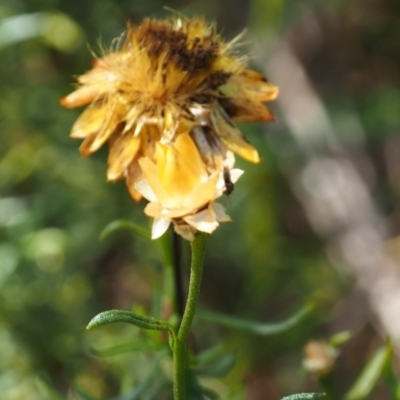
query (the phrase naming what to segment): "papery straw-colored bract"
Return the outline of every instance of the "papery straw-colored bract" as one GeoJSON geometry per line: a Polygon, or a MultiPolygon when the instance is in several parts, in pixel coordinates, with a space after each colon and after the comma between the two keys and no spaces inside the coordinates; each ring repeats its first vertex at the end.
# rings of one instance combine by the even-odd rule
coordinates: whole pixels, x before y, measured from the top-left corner
{"type": "MultiPolygon", "coordinates": [[[[137,27],[129,25],[125,34],[119,39],[115,50],[96,59],[92,69],[78,78],[78,88],[60,101],[62,105],[70,108],[89,105],[72,127],[71,137],[83,139],[80,150],[83,155],[87,156],[99,149],[106,141],[109,145],[107,177],[110,181],[124,179],[133,198],[138,201],[143,195],[137,184],[145,179],[150,183],[149,165],[156,166],[160,159],[162,151],[160,146],[174,143],[178,146],[180,135],[188,135],[196,147],[210,182],[224,171],[230,172],[234,163],[232,151],[252,162],[259,162],[259,156],[256,150],[243,136],[232,121],[268,121],[274,118],[262,102],[275,99],[279,91],[261,75],[245,68],[245,58],[239,58],[232,53],[237,40],[227,43],[217,34],[213,25],[208,25],[203,18],[176,19],[160,20],[147,19],[137,27]]],[[[180,178],[175,177],[175,184],[181,187],[180,178]]],[[[175,150],[164,149],[165,153],[172,154],[175,150]]],[[[211,206],[213,197],[208,204],[214,212],[216,206],[211,206]]],[[[153,204],[145,210],[150,215],[153,204]]],[[[160,203],[165,206],[165,196],[160,203]]],[[[186,226],[191,226],[186,219],[186,226]]]]}
{"type": "MultiPolygon", "coordinates": [[[[145,209],[145,213],[154,218],[152,234],[153,239],[161,236],[173,221],[177,233],[189,240],[193,240],[196,230],[211,233],[216,229],[220,222],[230,221],[230,217],[226,215],[222,206],[214,201],[223,194],[225,184],[222,174],[217,172],[210,174],[208,173],[197,149],[189,135],[186,133],[178,136],[174,143],[164,145],[160,143],[156,144],[155,161],[145,158],[140,159],[139,163],[145,178],[136,183],[136,189],[150,202],[145,209]]],[[[233,184],[243,172],[234,168],[231,172],[231,177],[233,184]]]]}

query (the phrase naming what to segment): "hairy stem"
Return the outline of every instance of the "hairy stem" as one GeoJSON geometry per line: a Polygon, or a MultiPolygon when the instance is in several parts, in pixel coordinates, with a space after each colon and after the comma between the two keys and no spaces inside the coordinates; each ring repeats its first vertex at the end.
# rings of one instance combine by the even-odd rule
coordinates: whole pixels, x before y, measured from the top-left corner
{"type": "Polygon", "coordinates": [[[191,245],[192,256],[191,259],[191,269],[188,295],[186,304],[181,323],[173,345],[173,384],[174,400],[186,400],[187,372],[187,341],[193,319],[195,312],[200,290],[203,268],[205,253],[205,244],[209,235],[201,233],[196,236],[191,245]]]}

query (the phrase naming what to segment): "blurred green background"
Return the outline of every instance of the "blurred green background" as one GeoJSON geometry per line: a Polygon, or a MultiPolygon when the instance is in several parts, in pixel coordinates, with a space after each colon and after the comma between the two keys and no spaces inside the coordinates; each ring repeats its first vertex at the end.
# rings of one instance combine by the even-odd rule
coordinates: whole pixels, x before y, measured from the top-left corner
{"type": "MultiPolygon", "coordinates": [[[[128,20],[138,24],[144,16],[162,17],[171,15],[165,5],[189,16],[199,14],[217,22],[219,30],[228,39],[247,29],[242,52],[251,54],[251,67],[265,73],[281,90],[281,100],[270,105],[278,120],[269,124],[244,124],[240,127],[259,150],[263,162],[255,166],[238,159],[238,165],[246,171],[225,203],[234,222],[221,226],[209,242],[201,301],[202,307],[257,321],[271,322],[283,319],[312,299],[317,309],[296,328],[279,336],[258,337],[200,321],[194,325],[197,344],[200,350],[221,342],[237,355],[234,369],[220,381],[208,382],[228,399],[271,400],[293,392],[319,390],[319,384],[302,369],[303,347],[311,338],[327,338],[338,331],[350,329],[354,336],[342,349],[333,374],[339,398],[348,389],[374,350],[385,339],[385,328],[369,308],[368,285],[357,285],[360,272],[351,267],[353,256],[342,257],[335,241],[346,229],[350,211],[370,204],[360,222],[376,217],[393,239],[400,229],[400,148],[399,127],[400,93],[400,4],[394,0],[313,1],[247,0],[158,1],[98,0],[72,1],[50,0],[0,0],[0,399],[8,400],[76,399],[80,390],[82,398],[112,399],[137,386],[155,359],[150,351],[99,357],[92,352],[142,338],[134,327],[117,326],[86,333],[85,326],[96,313],[113,308],[128,308],[141,305],[151,313],[152,301],[162,282],[162,264],[157,245],[124,230],[101,242],[99,232],[113,219],[131,219],[145,226],[150,224],[142,214],[143,204],[133,204],[123,183],[106,183],[106,149],[84,160],[78,152],[79,141],[69,139],[69,131],[80,110],[65,110],[57,100],[71,91],[73,78],[91,68],[90,48],[97,49],[99,41],[106,47],[121,34],[128,20]],[[335,183],[340,181],[348,197],[337,197],[335,183]]],[[[390,399],[386,390],[380,383],[370,398],[390,399]]],[[[390,250],[395,257],[397,246],[394,238],[390,250]]]]}

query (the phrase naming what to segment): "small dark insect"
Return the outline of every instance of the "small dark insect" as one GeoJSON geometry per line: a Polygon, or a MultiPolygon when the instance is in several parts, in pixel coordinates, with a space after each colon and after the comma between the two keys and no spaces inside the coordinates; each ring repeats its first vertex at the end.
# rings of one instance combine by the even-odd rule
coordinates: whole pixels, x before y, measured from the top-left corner
{"type": "Polygon", "coordinates": [[[234,185],[231,180],[230,172],[228,168],[224,168],[223,173],[223,177],[225,185],[224,194],[228,196],[232,193],[234,189],[234,185]]]}

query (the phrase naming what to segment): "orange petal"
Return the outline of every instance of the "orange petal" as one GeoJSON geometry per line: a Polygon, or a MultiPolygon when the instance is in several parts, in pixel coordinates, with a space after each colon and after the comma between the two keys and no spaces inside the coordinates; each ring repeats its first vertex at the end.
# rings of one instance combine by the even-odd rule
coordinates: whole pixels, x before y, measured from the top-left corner
{"type": "Polygon", "coordinates": [[[193,189],[190,194],[186,197],[182,203],[182,207],[189,209],[194,212],[206,204],[214,200],[216,191],[216,187],[219,180],[219,174],[216,174],[210,178],[207,182],[200,184],[193,189]]]}
{"type": "Polygon", "coordinates": [[[141,200],[142,196],[142,194],[138,191],[137,191],[135,187],[135,183],[141,179],[143,179],[143,174],[138,162],[136,161],[135,161],[129,165],[126,176],[126,184],[128,188],[130,194],[133,199],[137,202],[141,200]]]}
{"type": "Polygon", "coordinates": [[[141,141],[140,137],[134,137],[132,132],[129,132],[124,135],[120,135],[110,146],[110,150],[108,159],[107,180],[116,180],[122,177],[125,170],[135,157],[140,147],[141,141]]]}
{"type": "Polygon", "coordinates": [[[134,186],[129,185],[128,188],[128,190],[132,198],[135,202],[139,202],[142,198],[142,197],[141,193],[137,191],[134,187],[134,186]]]}
{"type": "Polygon", "coordinates": [[[159,201],[166,208],[174,208],[178,207],[178,203],[173,199],[171,199],[164,187],[161,184],[156,164],[147,158],[139,158],[138,162],[145,178],[148,182],[159,201]]]}
{"type": "Polygon", "coordinates": [[[242,122],[263,121],[269,121],[274,120],[274,116],[267,107],[263,104],[259,102],[255,101],[248,97],[236,97],[234,98],[231,97],[227,98],[220,99],[220,103],[229,115],[233,120],[242,122]]]}
{"type": "Polygon", "coordinates": [[[92,105],[88,108],[82,113],[74,124],[72,128],[70,136],[73,138],[77,138],[81,139],[93,134],[97,133],[101,128],[105,118],[107,109],[107,105],[103,103],[97,103],[92,105]]]}
{"type": "Polygon", "coordinates": [[[163,180],[164,170],[165,172],[166,156],[168,146],[162,144],[158,142],[156,142],[155,147],[155,159],[157,164],[158,174],[159,177],[161,181],[163,180]]]}
{"type": "Polygon", "coordinates": [[[161,177],[161,183],[167,193],[180,204],[185,197],[192,192],[193,189],[201,183],[201,176],[199,176],[196,170],[182,156],[173,145],[168,145],[166,154],[164,171],[161,177]]]}
{"type": "Polygon", "coordinates": [[[242,157],[254,163],[258,163],[260,160],[257,150],[245,139],[243,135],[239,130],[233,123],[222,108],[216,107],[213,111],[211,115],[211,120],[214,126],[214,128],[225,144],[233,151],[238,154],[242,157]]]}
{"type": "Polygon", "coordinates": [[[73,108],[83,106],[95,100],[101,99],[105,93],[100,90],[104,85],[96,85],[82,86],[73,92],[61,99],[60,100],[61,105],[68,108],[73,108]]]}
{"type": "Polygon", "coordinates": [[[86,157],[93,153],[92,152],[90,149],[91,146],[96,137],[96,134],[92,134],[92,135],[87,136],[81,144],[79,148],[80,153],[85,157],[86,157]]]}
{"type": "Polygon", "coordinates": [[[231,97],[247,97],[254,101],[262,102],[263,101],[270,101],[275,99],[279,93],[279,89],[266,80],[264,76],[261,74],[251,70],[245,70],[240,74],[233,74],[227,83],[227,84],[222,87],[222,92],[231,97]]]}
{"type": "Polygon", "coordinates": [[[94,152],[98,150],[109,138],[114,132],[117,128],[121,121],[121,111],[117,108],[122,108],[122,105],[118,104],[108,104],[106,114],[105,114],[101,128],[88,148],[89,152],[94,152]]]}
{"type": "Polygon", "coordinates": [[[115,73],[115,65],[113,69],[113,64],[115,64],[122,59],[120,53],[113,53],[95,61],[94,68],[82,75],[78,76],[77,79],[81,86],[76,90],[60,100],[61,104],[66,107],[71,108],[82,106],[96,100],[104,98],[107,93],[113,88],[115,89],[118,85],[118,74],[115,73]]]}
{"type": "Polygon", "coordinates": [[[188,133],[184,133],[179,135],[175,141],[175,147],[180,154],[185,160],[193,169],[195,174],[197,174],[200,178],[205,179],[207,178],[207,174],[205,166],[199,153],[196,146],[191,138],[188,133]]]}

